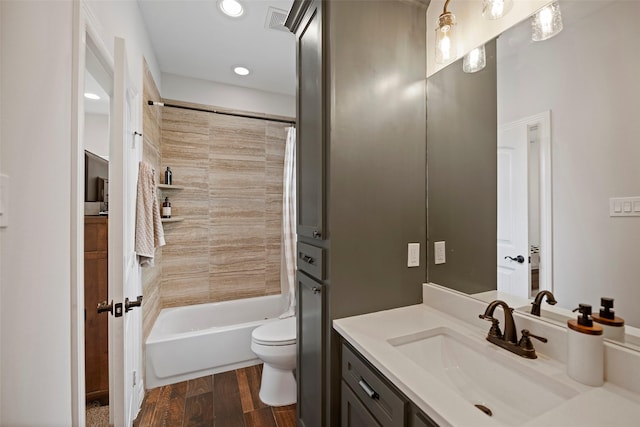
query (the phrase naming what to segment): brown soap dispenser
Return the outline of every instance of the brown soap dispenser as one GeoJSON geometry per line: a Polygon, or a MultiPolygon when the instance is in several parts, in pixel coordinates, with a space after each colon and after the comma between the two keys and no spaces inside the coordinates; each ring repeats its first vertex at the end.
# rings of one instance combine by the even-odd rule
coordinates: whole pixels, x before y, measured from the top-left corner
{"type": "Polygon", "coordinates": [[[624,320],[622,318],[615,316],[615,312],[613,310],[614,302],[614,298],[601,297],[601,304],[602,308],[600,309],[599,314],[593,314],[592,317],[593,321],[601,325],[604,331],[604,338],[611,339],[623,342],[625,338],[624,320]]]}
{"type": "Polygon", "coordinates": [[[579,304],[578,308],[574,310],[580,313],[576,320],[569,320],[567,323],[567,372],[570,377],[586,385],[593,386],[601,386],[604,382],[604,358],[603,331],[602,327],[596,324],[594,325],[591,317],[592,311],[592,306],[585,304],[579,304]]]}
{"type": "Polygon", "coordinates": [[[165,200],[162,205],[162,218],[171,218],[171,204],[167,197],[165,197],[165,200]]]}

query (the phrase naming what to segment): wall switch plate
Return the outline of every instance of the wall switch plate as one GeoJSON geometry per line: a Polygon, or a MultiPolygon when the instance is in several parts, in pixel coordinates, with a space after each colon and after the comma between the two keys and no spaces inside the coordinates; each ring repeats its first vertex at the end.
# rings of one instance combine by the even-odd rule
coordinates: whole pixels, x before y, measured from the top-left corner
{"type": "Polygon", "coordinates": [[[408,257],[407,266],[410,267],[418,267],[420,263],[420,243],[408,243],[408,257]]]}
{"type": "Polygon", "coordinates": [[[619,197],[615,198],[609,198],[609,215],[612,217],[627,216],[640,216],[640,197],[619,197]]]}
{"type": "Polygon", "coordinates": [[[437,242],[434,242],[434,260],[435,264],[442,264],[446,263],[446,250],[445,241],[441,241],[437,242]]]}

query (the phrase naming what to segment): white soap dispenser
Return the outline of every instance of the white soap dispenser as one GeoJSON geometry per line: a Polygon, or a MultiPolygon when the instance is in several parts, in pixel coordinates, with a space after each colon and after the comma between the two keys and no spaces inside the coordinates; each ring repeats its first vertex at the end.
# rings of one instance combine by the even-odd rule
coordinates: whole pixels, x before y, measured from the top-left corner
{"type": "Polygon", "coordinates": [[[616,316],[614,310],[613,312],[614,300],[615,299],[611,298],[601,297],[601,304],[602,308],[600,309],[599,314],[593,314],[592,317],[593,321],[601,325],[604,331],[604,338],[611,339],[624,343],[625,335],[624,319],[616,316]]]}
{"type": "Polygon", "coordinates": [[[567,323],[568,328],[567,333],[567,372],[570,377],[586,385],[593,386],[601,386],[604,382],[604,358],[603,331],[602,327],[596,324],[594,325],[591,317],[592,307],[586,304],[579,304],[579,308],[573,310],[581,313],[576,320],[569,320],[567,323]]]}

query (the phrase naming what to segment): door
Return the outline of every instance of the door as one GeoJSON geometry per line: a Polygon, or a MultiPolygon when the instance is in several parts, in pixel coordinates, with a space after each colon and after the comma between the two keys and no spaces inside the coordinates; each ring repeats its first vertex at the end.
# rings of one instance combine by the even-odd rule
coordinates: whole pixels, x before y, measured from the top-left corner
{"type": "Polygon", "coordinates": [[[529,273],[528,210],[527,123],[519,120],[499,127],[498,134],[497,165],[497,196],[498,203],[497,245],[497,290],[529,299],[529,273]]]}
{"type": "Polygon", "coordinates": [[[324,372],[324,329],[323,325],[324,303],[324,286],[302,272],[298,271],[297,278],[298,311],[297,316],[297,387],[298,391],[297,402],[297,413],[299,425],[303,427],[320,427],[324,425],[323,419],[324,411],[324,388],[323,384],[324,372]]]}
{"type": "Polygon", "coordinates": [[[140,293],[140,274],[134,250],[135,201],[137,176],[136,167],[140,157],[140,149],[136,140],[135,128],[138,124],[137,96],[130,83],[127,67],[125,41],[116,37],[114,53],[114,90],[111,127],[110,166],[109,223],[109,300],[114,301],[114,315],[109,317],[110,417],[110,423],[117,426],[131,426],[141,402],[142,386],[138,380],[141,360],[141,330],[140,309],[131,311],[126,301],[135,301],[140,293]]]}

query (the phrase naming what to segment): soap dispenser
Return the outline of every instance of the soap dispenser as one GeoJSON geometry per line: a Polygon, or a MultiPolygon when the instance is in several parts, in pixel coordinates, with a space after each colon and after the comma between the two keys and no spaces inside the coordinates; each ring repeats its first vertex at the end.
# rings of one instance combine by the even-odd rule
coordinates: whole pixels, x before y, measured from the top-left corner
{"type": "Polygon", "coordinates": [[[615,316],[615,312],[613,311],[614,299],[603,297],[601,299],[601,304],[602,308],[600,309],[599,314],[593,314],[592,317],[593,321],[601,325],[604,331],[604,338],[611,339],[623,342],[625,338],[625,332],[624,321],[622,318],[615,316]]]}
{"type": "Polygon", "coordinates": [[[604,381],[604,358],[603,331],[602,327],[597,324],[594,325],[591,317],[592,311],[592,306],[585,304],[579,304],[578,308],[574,310],[580,313],[576,320],[569,320],[567,323],[568,328],[567,333],[567,372],[570,377],[586,385],[593,386],[601,386],[604,381]]]}

